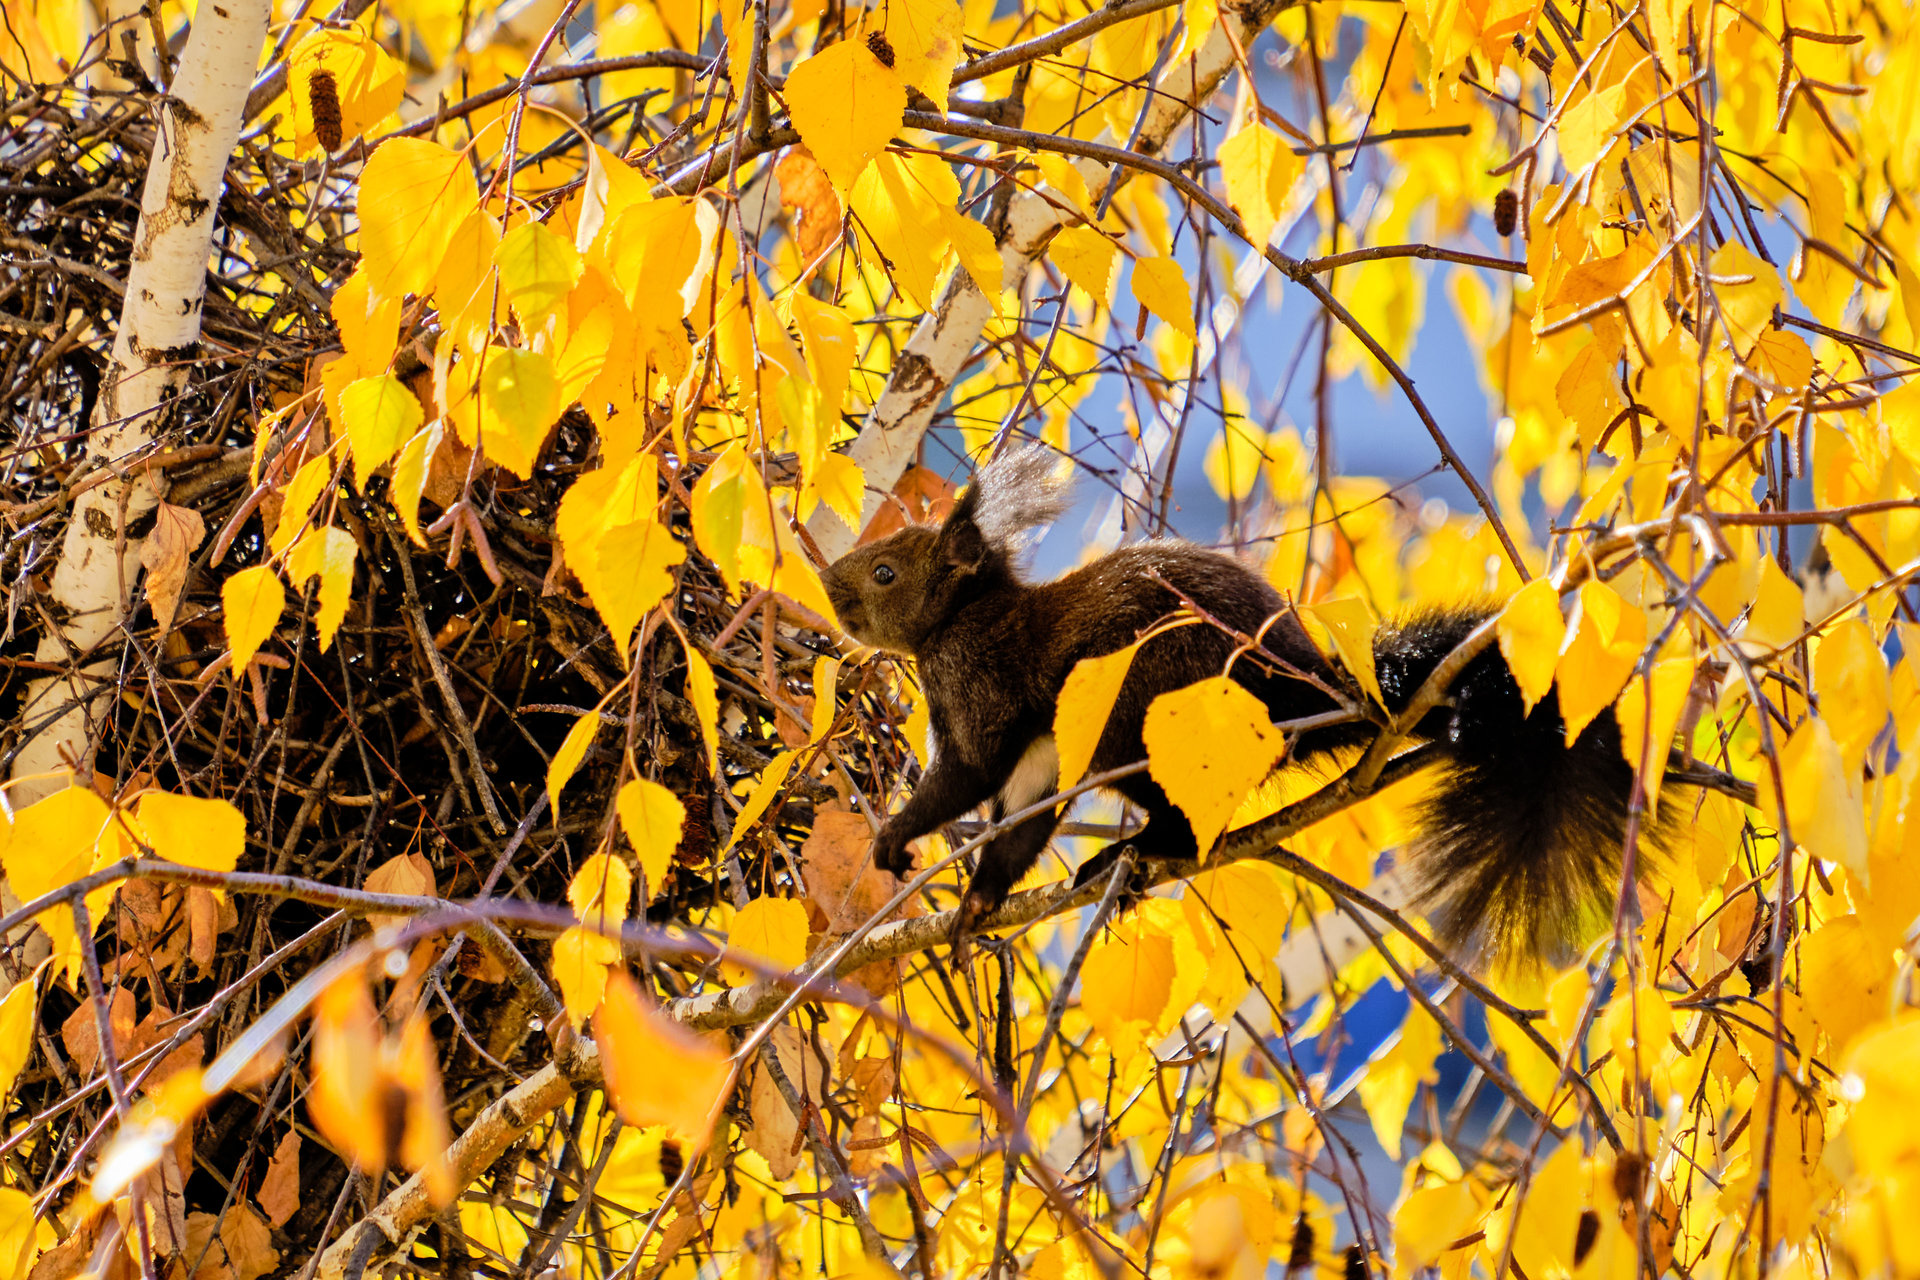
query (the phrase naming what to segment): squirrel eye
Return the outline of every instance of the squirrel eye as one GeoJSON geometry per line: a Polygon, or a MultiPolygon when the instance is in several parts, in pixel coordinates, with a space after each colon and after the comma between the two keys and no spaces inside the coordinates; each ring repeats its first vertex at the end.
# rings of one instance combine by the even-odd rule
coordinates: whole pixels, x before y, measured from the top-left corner
{"type": "Polygon", "coordinates": [[[875,568],[872,575],[875,582],[882,586],[889,585],[894,581],[895,573],[890,566],[883,564],[875,568]]]}

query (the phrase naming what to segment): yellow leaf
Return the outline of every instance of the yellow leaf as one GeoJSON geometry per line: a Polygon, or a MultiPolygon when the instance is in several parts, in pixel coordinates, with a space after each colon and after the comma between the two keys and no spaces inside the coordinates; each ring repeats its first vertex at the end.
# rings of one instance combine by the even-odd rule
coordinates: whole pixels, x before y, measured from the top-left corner
{"type": "Polygon", "coordinates": [[[368,1169],[384,1167],[390,1153],[400,1146],[400,1136],[389,1127],[406,1112],[403,1108],[381,1105],[383,1092],[397,1084],[390,1073],[391,1059],[377,1025],[377,1017],[363,973],[356,968],[341,975],[322,992],[315,1003],[311,1060],[313,1084],[307,1095],[308,1113],[335,1149],[350,1155],[368,1169]]]}
{"type": "Polygon", "coordinates": [[[610,854],[600,853],[586,858],[569,883],[568,900],[586,928],[604,933],[616,932],[629,918],[633,892],[632,872],[623,860],[610,854]]]}
{"type": "Polygon", "coordinates": [[[1645,617],[1639,610],[1604,583],[1590,582],[1581,587],[1555,672],[1566,740],[1570,747],[1599,712],[1614,703],[1638,660],[1645,641],[1645,617]]]}
{"type": "Polygon", "coordinates": [[[1170,257],[1140,258],[1133,263],[1130,286],[1136,301],[1191,341],[1196,339],[1197,333],[1193,312],[1193,295],[1180,264],[1170,257]]]}
{"type": "Polygon", "coordinates": [[[1779,768],[1784,791],[1784,815],[1782,798],[1773,785],[1773,770],[1764,767],[1758,770],[1762,807],[1779,817],[1796,843],[1814,857],[1843,864],[1864,885],[1870,883],[1866,835],[1858,776],[1849,771],[1841,751],[1825,721],[1810,716],[1799,725],[1779,752],[1779,768]]]}
{"type": "Polygon", "coordinates": [[[1069,280],[1102,305],[1110,304],[1118,267],[1119,251],[1114,241],[1092,226],[1076,224],[1062,229],[1056,235],[1048,251],[1048,256],[1069,280]]]}
{"type": "Polygon", "coordinates": [[[685,549],[665,524],[645,518],[612,528],[600,539],[597,556],[599,567],[589,595],[606,624],[625,663],[630,640],[642,617],[672,589],[675,580],[671,570],[685,559],[685,549]]]}
{"type": "Polygon", "coordinates": [[[553,942],[551,967],[567,1011],[576,1026],[583,1025],[600,1006],[605,992],[610,966],[619,961],[622,952],[619,943],[592,930],[579,926],[572,926],[553,942]]]}
{"type": "Polygon", "coordinates": [[[563,301],[579,281],[585,266],[573,245],[544,224],[526,222],[504,235],[492,256],[502,286],[526,323],[535,324],[563,301]]]}
{"type": "Polygon", "coordinates": [[[918,306],[931,309],[935,282],[949,243],[941,210],[950,210],[959,197],[959,186],[950,166],[936,155],[887,153],[880,154],[852,186],[847,198],[859,230],[872,243],[887,264],[888,277],[918,306]]]}
{"type": "Polygon", "coordinates": [[[636,316],[651,316],[671,321],[674,329],[693,305],[705,277],[720,229],[719,217],[710,204],[700,199],[674,197],[633,205],[613,216],[604,238],[609,272],[636,316]]]}
{"type": "Polygon", "coordinates": [[[1770,265],[1735,240],[1729,239],[1713,253],[1710,266],[1721,316],[1731,332],[1729,336],[1740,355],[1749,352],[1761,337],[1773,331],[1773,319],[1776,309],[1784,300],[1785,284],[1778,269],[1770,265]]]}
{"type": "Polygon", "coordinates": [[[899,129],[907,104],[906,90],[899,77],[879,61],[861,40],[843,40],[796,65],[788,75],[785,96],[795,128],[840,192],[847,192],[899,129]]]}
{"type": "Polygon", "coordinates": [[[1783,572],[1773,556],[1762,553],[1760,579],[1744,626],[1738,633],[1738,639],[1745,646],[1759,653],[1765,653],[1785,646],[1797,640],[1805,629],[1804,597],[1800,587],[1783,572]]]}
{"type": "Polygon", "coordinates": [[[24,904],[64,886],[88,872],[95,859],[97,846],[111,819],[111,810],[90,788],[69,785],[18,811],[8,830],[8,838],[0,850],[10,888],[24,904]]]}
{"type": "Polygon", "coordinates": [[[601,547],[609,530],[638,521],[653,519],[658,503],[658,461],[652,454],[636,453],[618,467],[604,466],[579,476],[562,496],[556,524],[568,566],[591,597],[611,590],[602,582],[601,547]]]}
{"type": "Polygon", "coordinates": [[[704,472],[694,486],[690,504],[691,526],[700,547],[721,571],[731,589],[738,592],[743,575],[741,549],[750,497],[761,497],[765,493],[757,475],[752,472],[742,449],[730,445],[704,472]]]}
{"type": "Polygon", "coordinates": [[[684,803],[671,790],[657,783],[642,779],[633,779],[622,785],[616,799],[616,809],[622,829],[640,864],[644,878],[645,894],[656,895],[663,890],[674,852],[681,840],[686,816],[684,803]]]}
{"type": "Polygon", "coordinates": [[[830,452],[823,455],[805,478],[806,490],[836,514],[850,528],[859,528],[865,492],[864,473],[858,464],[844,454],[830,452]]]}
{"type": "Polygon", "coordinates": [[[1314,622],[1325,628],[1337,655],[1346,669],[1359,680],[1364,691],[1377,705],[1386,705],[1374,668],[1373,637],[1379,625],[1371,610],[1359,597],[1346,597],[1309,606],[1301,611],[1314,622]]]}
{"type": "Polygon", "coordinates": [[[380,144],[362,170],[358,194],[359,244],[371,286],[385,297],[429,293],[454,228],[476,207],[479,193],[466,156],[427,140],[395,137],[380,144]]]}
{"type": "Polygon", "coordinates": [[[1266,778],[1280,759],[1285,739],[1271,726],[1265,706],[1248,690],[1224,675],[1158,696],[1148,710],[1144,732],[1151,776],[1186,815],[1203,857],[1224,829],[1227,820],[1252,788],[1266,778]]]}
{"type": "Polygon", "coordinates": [[[285,604],[285,589],[270,565],[258,565],[240,571],[228,578],[222,587],[225,632],[233,657],[233,670],[236,677],[247,665],[277,625],[285,604]]]}
{"type": "MultiPolygon", "coordinates": [[[[574,245],[579,252],[597,251],[596,262],[605,262],[603,230],[629,207],[652,202],[651,185],[646,176],[596,142],[590,149],[588,172],[582,192],[582,205],[576,220],[574,245]]],[[[607,25],[603,22],[600,28],[602,56],[614,53],[609,47],[607,25]]],[[[616,93],[613,88],[614,73],[602,82],[617,99],[628,95],[616,93]]]]}
{"type": "Polygon", "coordinates": [[[609,974],[603,1003],[594,1018],[594,1035],[601,1054],[607,1089],[621,1118],[633,1126],[663,1125],[697,1150],[705,1145],[721,1106],[733,1086],[734,1071],[727,1055],[647,1006],[632,979],[623,971],[609,974]]]}
{"type": "Polygon", "coordinates": [[[1892,685],[1884,656],[1867,622],[1851,617],[1834,625],[1820,638],[1813,654],[1813,689],[1819,701],[1820,714],[1839,742],[1848,775],[1858,774],[1872,744],[1886,727],[1892,704],[1892,685]]]}
{"type": "Polygon", "coordinates": [[[1562,114],[1558,126],[1561,155],[1570,173],[1578,174],[1612,148],[1616,131],[1623,125],[1627,98],[1627,85],[1623,82],[1604,89],[1588,92],[1562,114]]]}
{"type": "Polygon", "coordinates": [[[1225,420],[1221,432],[1210,443],[1202,466],[1216,493],[1228,500],[1243,502],[1250,496],[1261,474],[1265,432],[1254,422],[1238,417],[1225,420]]]}
{"type": "Polygon", "coordinates": [[[295,149],[302,152],[319,141],[312,107],[316,74],[324,72],[332,81],[341,144],[370,131],[400,108],[405,92],[406,74],[404,66],[387,54],[370,34],[356,25],[342,28],[322,27],[308,32],[287,54],[295,149]]]}
{"type": "Polygon", "coordinates": [[[233,872],[244,849],[246,822],[239,810],[228,801],[151,791],[141,794],[135,814],[155,855],[170,862],[220,872],[233,872]]]}
{"type": "Polygon", "coordinates": [[[1547,578],[1539,578],[1523,587],[1507,602],[1495,627],[1501,653],[1520,689],[1528,712],[1551,687],[1559,655],[1565,640],[1566,628],[1555,587],[1547,578]]]}
{"type": "MultiPolygon", "coordinates": [[[[650,0],[641,0],[614,8],[611,4],[599,6],[595,27],[598,38],[597,58],[613,58],[655,52],[673,47],[675,41],[660,9],[650,0]]],[[[633,98],[651,91],[673,91],[677,73],[671,68],[649,68],[642,67],[610,72],[601,79],[603,101],[615,102],[633,98]]],[[[628,168],[609,154],[608,159],[623,169],[628,168]]]]}
{"type": "Polygon", "coordinates": [[[308,578],[317,576],[321,579],[317,607],[313,619],[318,634],[320,651],[327,652],[343,620],[351,595],[353,572],[359,545],[345,529],[329,526],[306,534],[292,547],[287,560],[288,579],[303,590],[308,578]]]}
{"type": "Polygon", "coordinates": [[[760,896],[733,914],[728,931],[726,957],[747,958],[762,962],[762,969],[723,961],[722,977],[731,984],[738,985],[763,976],[767,967],[783,972],[791,971],[805,960],[809,927],[806,909],[798,899],[760,896]]]}
{"type": "Polygon", "coordinates": [[[330,485],[333,477],[333,461],[327,454],[318,454],[304,462],[284,491],[281,516],[269,540],[269,548],[276,555],[283,553],[308,526],[309,519],[315,504],[330,485]]]}
{"type": "MultiPolygon", "coordinates": [[[[1896,952],[1880,943],[1860,917],[1849,914],[1829,920],[1801,942],[1800,991],[1816,1020],[1832,1041],[1832,1054],[1839,1058],[1860,1032],[1886,1019],[1890,1015],[1889,988],[1896,975],[1896,952]]],[[[0,1007],[0,1020],[5,1018],[5,1009],[0,1007]]]]}
{"type": "Polygon", "coordinates": [[[782,300],[782,308],[790,322],[801,334],[807,371],[830,412],[837,415],[843,402],[851,371],[857,355],[857,340],[852,318],[842,308],[795,289],[782,300]]]}
{"type": "Polygon", "coordinates": [[[798,753],[794,750],[783,750],[775,755],[766,767],[735,820],[733,831],[724,852],[730,852],[753,824],[757,822],[781,787],[798,753]]]}
{"type": "Polygon", "coordinates": [[[1439,1260],[1453,1242],[1471,1233],[1480,1211],[1470,1187],[1463,1181],[1428,1186],[1409,1192],[1395,1209],[1393,1219],[1396,1264],[1412,1274],[1439,1260]]]}
{"type": "Polygon", "coordinates": [[[1264,249],[1282,212],[1293,185],[1303,172],[1304,163],[1277,132],[1257,122],[1251,122],[1222,141],[1217,152],[1229,200],[1244,222],[1250,244],[1264,249]]]}
{"type": "Polygon", "coordinates": [[[1058,787],[1063,789],[1078,783],[1089,767],[1115,701],[1139,647],[1136,643],[1113,653],[1080,659],[1068,675],[1057,702],[1053,728],[1059,763],[1058,787]]]}
{"type": "MultiPolygon", "coordinates": [[[[34,1261],[36,1246],[53,1247],[52,1232],[40,1219],[32,1196],[19,1188],[0,1188],[0,1267],[11,1280],[28,1280],[32,1273],[28,1264],[34,1261]]],[[[45,74],[35,78],[41,82],[56,80],[63,72],[51,68],[45,74]]],[[[50,1266],[45,1274],[54,1273],[50,1266]]],[[[43,1251],[41,1258],[50,1256],[43,1251]]]]}
{"type": "Polygon", "coordinates": [[[498,311],[498,271],[494,264],[494,254],[501,241],[500,221],[478,207],[455,225],[435,280],[434,294],[446,333],[471,356],[484,350],[498,311]]]}
{"type": "Polygon", "coordinates": [[[489,457],[523,479],[531,478],[541,446],[564,406],[560,402],[560,388],[551,358],[543,353],[520,349],[492,348],[485,353],[480,385],[484,443],[489,457]]]}
{"type": "Polygon", "coordinates": [[[1666,999],[1658,989],[1643,980],[1640,984],[1615,996],[1599,1020],[1599,1031],[1621,1066],[1631,1074],[1645,1076],[1672,1050],[1673,1016],[1666,999]]]}
{"type": "Polygon", "coordinates": [[[823,656],[816,660],[813,673],[814,703],[809,740],[816,743],[825,739],[836,716],[836,681],[842,662],[838,658],[823,656]]]}
{"type": "MultiPolygon", "coordinates": [[[[1618,388],[1614,361],[1602,353],[1596,344],[1588,343],[1580,348],[1556,382],[1555,403],[1575,426],[1582,449],[1589,451],[1599,447],[1602,436],[1611,428],[1624,403],[1618,388]]],[[[1618,451],[1616,443],[1609,446],[1609,451],[1618,451]]]]}
{"type": "Polygon", "coordinates": [[[1649,814],[1656,812],[1672,742],[1692,688],[1695,664],[1689,655],[1660,660],[1654,664],[1650,681],[1634,673],[1614,708],[1620,732],[1622,754],[1628,764],[1642,774],[1649,814]],[[1649,713],[1649,684],[1651,688],[1651,708],[1649,713]]]}
{"type": "Polygon", "coordinates": [[[577,719],[559,749],[555,753],[547,770],[547,790],[554,817],[557,822],[560,814],[560,794],[584,758],[600,725],[600,717],[598,711],[589,711],[577,719]]]}
{"type": "Polygon", "coordinates": [[[444,435],[444,421],[437,419],[424,429],[416,433],[401,449],[393,468],[388,495],[411,539],[418,545],[424,547],[428,545],[419,521],[418,507],[425,489],[432,458],[444,435]]]}
{"type": "Polygon", "coordinates": [[[953,67],[961,57],[962,7],[953,0],[890,0],[881,10],[885,18],[884,35],[894,54],[892,70],[902,83],[919,89],[943,111],[947,109],[953,67]]]}
{"type": "MultiPolygon", "coordinates": [[[[397,344],[401,301],[396,297],[376,295],[371,287],[364,258],[335,293],[329,306],[347,356],[361,368],[382,368],[387,364],[397,344]]],[[[257,464],[250,483],[258,484],[257,464]]]]}
{"type": "Polygon", "coordinates": [[[939,207],[939,217],[943,232],[950,241],[954,251],[981,291],[998,307],[1005,274],[1004,263],[992,233],[987,227],[946,204],[939,207]]]}
{"type": "Polygon", "coordinates": [[[1219,14],[1218,0],[1183,0],[1184,30],[1181,46],[1174,56],[1175,63],[1182,62],[1202,48],[1207,38],[1218,22],[1219,14]]]}
{"type": "Polygon", "coordinates": [[[1081,974],[1081,1009],[1120,1061],[1128,1061],[1138,1053],[1144,1029],[1158,1022],[1170,999],[1174,976],[1174,948],[1171,936],[1135,917],[1124,921],[1100,939],[1088,952],[1081,974]]]}
{"type": "Polygon", "coordinates": [[[10,1095],[21,1071],[30,1057],[34,1044],[34,1031],[38,997],[37,982],[40,973],[37,968],[32,975],[15,984],[0,1002],[0,1097],[10,1095]]]}
{"type": "Polygon", "coordinates": [[[352,452],[356,485],[364,491],[368,476],[393,456],[404,442],[419,431],[425,416],[419,402],[403,382],[387,373],[357,380],[346,387],[341,396],[343,424],[352,452]]]}
{"type": "Polygon", "coordinates": [[[1190,928],[1204,949],[1211,943],[1212,953],[1198,997],[1222,1021],[1229,1021],[1255,983],[1267,984],[1282,981],[1271,960],[1279,951],[1289,923],[1291,907],[1279,872],[1274,867],[1252,862],[1231,863],[1195,877],[1182,901],[1190,928]]]}
{"type": "Polygon", "coordinates": [[[717,687],[710,665],[702,655],[688,647],[686,651],[688,666],[686,694],[695,709],[706,750],[710,769],[717,769],[718,711],[717,687]]]}
{"type": "Polygon", "coordinates": [[[1357,1088],[1376,1137],[1391,1160],[1401,1160],[1402,1139],[1408,1113],[1420,1083],[1434,1084],[1439,1078],[1435,1065],[1442,1047],[1442,1033],[1437,1023],[1422,1007],[1411,1005],[1395,1041],[1374,1054],[1357,1088]]]}
{"type": "MultiPolygon", "coordinates": [[[[9,886],[22,903],[31,902],[68,884],[121,854],[124,839],[109,825],[113,819],[107,804],[89,788],[69,785],[18,811],[0,844],[0,856],[9,886]]],[[[52,955],[70,974],[79,962],[75,924],[71,908],[64,903],[36,917],[53,942],[52,955]]],[[[102,921],[99,909],[114,891],[110,886],[86,897],[96,926],[102,921]]]]}

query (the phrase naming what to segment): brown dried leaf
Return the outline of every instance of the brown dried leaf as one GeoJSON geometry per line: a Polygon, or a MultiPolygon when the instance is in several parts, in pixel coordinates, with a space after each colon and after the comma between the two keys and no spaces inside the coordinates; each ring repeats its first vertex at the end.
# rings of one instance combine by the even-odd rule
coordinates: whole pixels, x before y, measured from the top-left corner
{"type": "Polygon", "coordinates": [[[847,1147],[849,1173],[856,1177],[866,1178],[877,1172],[885,1162],[888,1154],[888,1144],[882,1142],[884,1131],[880,1116],[868,1114],[856,1118],[847,1147]]]}
{"type": "MultiPolygon", "coordinates": [[[[91,1076],[101,1061],[100,1044],[94,1005],[91,999],[84,999],[62,1026],[62,1041],[74,1063],[83,1076],[91,1076]]],[[[129,989],[121,986],[109,1000],[109,1024],[117,1056],[124,1060],[128,1044],[134,1032],[136,1017],[134,997],[129,989]]]]}
{"type": "Polygon", "coordinates": [[[840,238],[843,220],[841,204],[825,171],[807,148],[800,146],[789,149],[775,167],[775,175],[779,183],[781,204],[793,215],[795,237],[803,263],[811,264],[840,238]]]}
{"type": "MultiPolygon", "coordinates": [[[[134,1028],[125,1050],[130,1055],[139,1053],[154,1045],[170,1040],[176,1029],[174,1016],[165,1007],[157,1006],[134,1028]]],[[[165,1080],[182,1069],[200,1066],[204,1059],[204,1045],[202,1036],[194,1035],[166,1055],[148,1077],[144,1087],[149,1091],[156,1088],[165,1080]]]]}
{"type": "Polygon", "coordinates": [[[287,1222],[300,1206],[299,1179],[301,1140],[298,1130],[290,1129],[276,1147],[267,1171],[255,1193],[255,1198],[270,1225],[278,1227],[287,1222]]]}
{"type": "Polygon", "coordinates": [[[931,468],[915,466],[909,468],[895,485],[888,501],[883,503],[861,536],[861,544],[873,542],[913,523],[932,523],[943,521],[956,502],[956,488],[931,468]]]}
{"type": "Polygon", "coordinates": [[[875,868],[869,855],[874,833],[865,815],[824,807],[816,812],[813,830],[801,848],[808,894],[826,917],[828,933],[844,933],[860,926],[897,894],[903,884],[895,875],[875,868]]]}
{"type": "Polygon", "coordinates": [[[274,1270],[279,1263],[279,1252],[273,1247],[268,1225],[255,1211],[243,1203],[236,1203],[228,1211],[222,1221],[220,1239],[225,1248],[229,1266],[236,1280],[253,1280],[274,1270]]]}
{"type": "MultiPolygon", "coordinates": [[[[369,874],[364,887],[369,892],[407,896],[437,896],[432,867],[423,854],[416,852],[398,855],[384,863],[369,874]]],[[[376,930],[403,923],[404,917],[370,914],[367,919],[376,930]]]]}
{"type": "Polygon", "coordinates": [[[185,1248],[178,1252],[188,1262],[199,1259],[199,1266],[192,1272],[190,1280],[238,1280],[229,1264],[226,1251],[217,1238],[219,1221],[212,1213],[196,1212],[187,1219],[185,1248]]]}
{"type": "Polygon", "coordinates": [[[41,1254],[29,1274],[28,1280],[72,1280],[88,1271],[92,1255],[106,1221],[108,1210],[103,1208],[78,1225],[60,1244],[41,1254]]]}
{"type": "MultiPolygon", "coordinates": [[[[792,1176],[799,1166],[800,1123],[762,1062],[756,1064],[749,1096],[749,1111],[754,1126],[746,1133],[747,1145],[766,1159],[774,1178],[784,1180],[792,1176]]],[[[774,1029],[767,1043],[777,1055],[787,1079],[804,1098],[809,1098],[817,1109],[825,1087],[821,1064],[796,1029],[784,1026],[774,1029]]]]}
{"type": "Polygon", "coordinates": [[[857,1060],[850,1073],[850,1082],[854,1087],[863,1114],[876,1114],[893,1091],[896,1081],[896,1071],[891,1056],[867,1056],[857,1060]]]}
{"type": "Polygon", "coordinates": [[[189,953],[199,972],[204,973],[211,969],[215,961],[218,935],[221,929],[221,914],[220,905],[210,890],[196,886],[187,888],[187,901],[189,953]]]}
{"type": "Polygon", "coordinates": [[[154,525],[142,548],[141,559],[145,571],[145,588],[157,624],[163,634],[170,629],[178,607],[192,553],[206,537],[205,521],[197,511],[163,502],[156,508],[154,525]]]}
{"type": "Polygon", "coordinates": [[[452,430],[448,432],[430,457],[423,497],[444,509],[459,500],[464,490],[472,457],[472,450],[466,447],[452,430]]]}

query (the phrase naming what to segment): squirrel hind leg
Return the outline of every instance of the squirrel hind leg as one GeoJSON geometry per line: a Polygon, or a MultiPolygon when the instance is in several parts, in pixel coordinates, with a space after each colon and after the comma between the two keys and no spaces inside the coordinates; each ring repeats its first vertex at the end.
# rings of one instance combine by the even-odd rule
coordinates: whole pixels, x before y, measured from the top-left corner
{"type": "Polygon", "coordinates": [[[1079,867],[1074,878],[1075,889],[1102,882],[1111,874],[1123,851],[1130,848],[1136,856],[1136,868],[1131,882],[1122,889],[1118,910],[1127,910],[1148,887],[1139,865],[1150,859],[1191,860],[1198,856],[1198,848],[1190,826],[1181,812],[1162,797],[1158,804],[1147,806],[1147,823],[1134,834],[1109,844],[1079,867]]]}

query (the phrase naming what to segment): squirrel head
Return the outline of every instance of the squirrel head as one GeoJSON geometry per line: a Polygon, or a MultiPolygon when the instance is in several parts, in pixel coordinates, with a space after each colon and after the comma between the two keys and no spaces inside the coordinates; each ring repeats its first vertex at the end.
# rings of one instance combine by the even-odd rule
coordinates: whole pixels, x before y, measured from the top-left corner
{"type": "Polygon", "coordinates": [[[862,643],[905,655],[915,653],[961,606],[997,581],[1017,581],[1014,563],[1024,531],[1055,519],[1067,504],[1067,485],[1054,476],[1056,454],[1036,446],[1005,456],[982,469],[947,519],[939,526],[911,526],[839,558],[821,577],[844,630],[862,643]]]}

